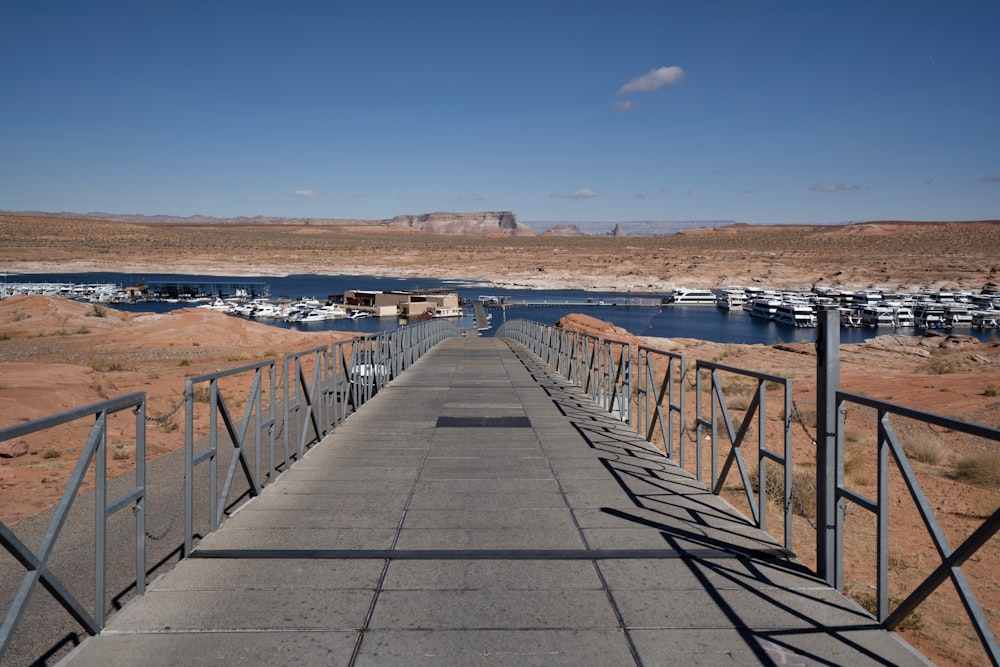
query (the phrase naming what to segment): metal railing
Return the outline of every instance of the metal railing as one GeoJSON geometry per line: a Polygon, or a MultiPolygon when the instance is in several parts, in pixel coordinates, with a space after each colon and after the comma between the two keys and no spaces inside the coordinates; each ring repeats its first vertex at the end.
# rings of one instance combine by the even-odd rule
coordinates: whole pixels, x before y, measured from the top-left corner
{"type": "Polygon", "coordinates": [[[0,521],[0,543],[26,570],[0,628],[0,659],[4,655],[36,587],[41,584],[89,634],[97,634],[104,628],[106,615],[107,541],[108,518],[121,510],[132,508],[135,519],[135,588],[138,595],[145,591],[146,444],[145,435],[146,393],[133,393],[22,424],[0,429],[0,442],[27,436],[86,418],[93,418],[94,422],[69,480],[37,550],[33,551],[9,528],[0,521]],[[95,577],[93,611],[89,613],[49,568],[49,559],[92,463],[94,468],[95,502],[95,577]],[[116,499],[108,500],[107,444],[109,416],[129,409],[135,413],[135,480],[133,486],[116,499]]]}
{"type": "Polygon", "coordinates": [[[633,345],[629,342],[603,338],[521,319],[516,319],[502,324],[495,335],[499,338],[509,338],[519,342],[579,388],[606,411],[629,425],[633,424],[632,410],[633,390],[633,345]]]}
{"type": "MultiPolygon", "coordinates": [[[[820,311],[817,338],[816,521],[803,514],[816,532],[817,573],[836,589],[843,591],[845,514],[847,502],[875,514],[877,526],[876,573],[876,618],[886,629],[895,629],[949,578],[992,665],[1000,665],[1000,650],[983,609],[977,600],[961,567],[1000,530],[1000,508],[966,537],[959,546],[952,549],[893,428],[893,417],[909,419],[958,433],[1000,443],[1000,430],[839,391],[839,313],[820,311]],[[888,554],[890,457],[919,513],[941,561],[894,609],[889,610],[888,554]],[[847,487],[844,480],[845,416],[848,403],[876,411],[878,485],[877,498],[869,498],[847,487]]],[[[755,525],[767,531],[767,510],[768,468],[771,463],[783,466],[781,475],[784,546],[792,553],[793,507],[797,498],[792,473],[792,432],[797,410],[792,399],[791,379],[703,361],[696,361],[695,476],[703,481],[702,435],[707,429],[711,462],[709,488],[719,494],[735,464],[755,525]],[[731,373],[752,380],[756,385],[737,425],[733,419],[720,373],[731,373]],[[769,446],[766,431],[768,391],[780,391],[781,411],[780,444],[776,451],[769,446]],[[752,426],[756,433],[757,479],[753,480],[742,453],[752,426]]],[[[685,467],[685,366],[684,356],[639,346],[634,410],[623,411],[629,419],[635,415],[636,429],[647,441],[661,440],[666,455],[685,467]]],[[[595,371],[606,356],[615,357],[617,370],[629,365],[629,358],[603,352],[600,347],[614,343],[522,319],[505,323],[496,334],[518,342],[596,399],[607,394],[592,391],[596,376],[622,378],[615,395],[621,397],[629,371],[595,371]]]]}
{"type": "Polygon", "coordinates": [[[282,383],[285,408],[283,412],[284,418],[283,441],[286,462],[290,461],[290,456],[301,458],[309,446],[322,439],[328,432],[330,423],[328,402],[324,398],[330,385],[328,360],[329,346],[320,346],[306,350],[284,355],[282,367],[282,383]]]}
{"type": "Polygon", "coordinates": [[[638,432],[649,442],[655,442],[658,435],[667,457],[672,459],[676,457],[682,468],[685,463],[685,401],[686,361],[683,355],[639,345],[638,351],[635,425],[638,432]]]}
{"type": "Polygon", "coordinates": [[[1000,530],[1000,509],[996,510],[956,548],[952,548],[905,452],[892,422],[893,417],[903,418],[1000,443],[1000,430],[957,420],[845,392],[836,392],[836,409],[838,420],[835,471],[835,502],[837,506],[835,530],[836,559],[833,585],[843,590],[844,537],[845,533],[844,520],[845,500],[875,515],[877,524],[876,575],[876,617],[886,628],[895,629],[925,600],[947,580],[951,580],[965,610],[992,664],[1000,664],[1000,647],[962,569],[963,564],[1000,530]],[[889,489],[890,455],[897,471],[902,475],[903,481],[941,560],[940,564],[922,581],[890,613],[889,606],[889,489]],[[864,406],[876,410],[877,446],[877,498],[869,498],[847,487],[844,480],[845,418],[848,404],[864,406]]]}
{"type": "Polygon", "coordinates": [[[276,418],[276,360],[267,360],[227,370],[187,378],[185,384],[185,467],[184,488],[185,554],[191,554],[194,540],[195,472],[197,466],[208,462],[208,503],[209,533],[219,528],[223,518],[238,466],[242,468],[243,475],[252,495],[258,495],[267,479],[274,479],[275,471],[289,461],[287,438],[282,464],[276,462],[274,429],[276,418]],[[225,379],[244,380],[249,377],[250,387],[244,398],[242,383],[234,392],[233,403],[245,401],[243,414],[238,423],[233,419],[219,381],[225,379]],[[195,403],[207,402],[209,423],[207,448],[196,453],[195,422],[195,403]],[[220,450],[221,435],[232,447],[220,490],[219,464],[223,454],[220,450]],[[262,449],[266,445],[269,464],[266,477],[262,468],[262,449]],[[219,428],[220,417],[225,430],[224,435],[219,428]]]}
{"type": "Polygon", "coordinates": [[[277,362],[271,359],[223,371],[187,378],[185,393],[185,555],[192,551],[197,531],[195,524],[195,491],[207,485],[208,533],[218,529],[235,498],[253,497],[337,426],[442,339],[462,335],[453,323],[438,318],[396,329],[283,355],[280,381],[276,378],[277,362]],[[195,403],[208,403],[207,447],[196,453],[195,422],[195,403]],[[208,463],[207,484],[196,484],[196,467],[208,463]],[[246,403],[240,422],[234,421],[228,406],[246,403]],[[222,379],[236,380],[236,390],[223,392],[222,379]],[[220,474],[220,463],[227,463],[224,476],[220,474]],[[281,428],[280,451],[275,432],[281,428]],[[237,469],[243,469],[242,483],[237,478],[237,469]]]}
{"type": "Polygon", "coordinates": [[[792,381],[786,378],[699,360],[696,364],[696,477],[703,482],[702,439],[703,429],[710,429],[710,477],[709,488],[717,495],[721,493],[734,463],[740,478],[754,525],[762,530],[767,531],[767,491],[770,487],[767,473],[769,460],[783,467],[781,504],[784,514],[784,547],[790,551],[792,544],[792,381]],[[756,385],[751,399],[738,426],[734,424],[719,376],[721,372],[752,380],[756,385]],[[769,384],[782,390],[783,409],[782,450],[780,454],[767,447],[767,390],[769,384]],[[757,437],[756,450],[757,484],[753,484],[743,454],[743,446],[753,424],[757,437]],[[720,441],[725,449],[722,470],[718,470],[720,441]],[[725,443],[719,435],[720,418],[724,429],[725,443]],[[707,391],[703,384],[703,378],[707,373],[709,380],[707,391]],[[707,417],[704,396],[709,395],[707,417]]]}

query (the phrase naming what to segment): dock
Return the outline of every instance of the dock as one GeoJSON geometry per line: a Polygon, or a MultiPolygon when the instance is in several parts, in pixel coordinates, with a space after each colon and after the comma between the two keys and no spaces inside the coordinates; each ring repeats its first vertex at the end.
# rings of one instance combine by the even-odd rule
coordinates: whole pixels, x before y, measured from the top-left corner
{"type": "Polygon", "coordinates": [[[922,658],[849,599],[830,588],[731,507],[515,343],[473,336],[440,342],[314,447],[294,466],[199,543],[193,552],[112,618],[101,634],[86,640],[60,664],[76,666],[237,664],[244,665],[783,665],[927,665],[922,658]]]}

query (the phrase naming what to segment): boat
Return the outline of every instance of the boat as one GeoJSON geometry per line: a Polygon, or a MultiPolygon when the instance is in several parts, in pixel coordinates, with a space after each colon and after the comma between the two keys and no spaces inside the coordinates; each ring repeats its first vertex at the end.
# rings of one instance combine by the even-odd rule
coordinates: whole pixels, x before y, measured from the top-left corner
{"type": "Polygon", "coordinates": [[[898,328],[910,328],[916,326],[912,309],[908,306],[896,306],[893,310],[894,326],[898,328]]]}
{"type": "Polygon", "coordinates": [[[746,304],[748,297],[746,291],[742,288],[734,287],[730,287],[725,289],[717,295],[716,304],[719,308],[730,310],[742,308],[746,304]]]}
{"type": "Polygon", "coordinates": [[[370,317],[370,314],[367,312],[359,310],[351,310],[348,316],[351,319],[360,319],[370,317]]]}
{"type": "Polygon", "coordinates": [[[766,298],[759,298],[754,300],[750,312],[751,316],[769,320],[773,320],[775,316],[778,306],[781,305],[781,301],[766,298]]]}
{"type": "Polygon", "coordinates": [[[860,313],[862,325],[874,327],[893,327],[895,324],[892,308],[882,305],[868,305],[861,308],[860,313]]]}
{"type": "Polygon", "coordinates": [[[464,316],[464,310],[460,307],[445,307],[437,306],[432,313],[432,318],[447,318],[460,317],[464,316]]]}
{"type": "Polygon", "coordinates": [[[806,303],[787,302],[779,302],[774,310],[773,320],[777,322],[801,328],[815,327],[817,324],[816,316],[811,306],[806,303]]]}
{"type": "Polygon", "coordinates": [[[220,298],[216,298],[210,302],[199,305],[197,308],[200,308],[212,310],[219,312],[231,313],[234,312],[234,304],[220,298]]]}
{"type": "Polygon", "coordinates": [[[858,327],[862,326],[862,321],[860,313],[856,309],[844,307],[839,308],[841,325],[845,327],[858,327]]]}
{"type": "Polygon", "coordinates": [[[717,295],[710,290],[704,290],[680,288],[675,288],[668,299],[668,302],[680,305],[717,305],[717,295]]]}
{"type": "Polygon", "coordinates": [[[939,304],[931,302],[922,301],[915,304],[913,309],[914,321],[917,327],[933,329],[940,329],[945,328],[948,324],[943,306],[939,304]]]}
{"type": "Polygon", "coordinates": [[[944,306],[947,322],[952,326],[957,326],[964,327],[971,326],[972,322],[972,312],[968,305],[961,303],[949,303],[944,306]]]}
{"type": "Polygon", "coordinates": [[[971,326],[979,328],[996,328],[1000,327],[1000,311],[996,310],[978,310],[971,313],[971,326]]]}

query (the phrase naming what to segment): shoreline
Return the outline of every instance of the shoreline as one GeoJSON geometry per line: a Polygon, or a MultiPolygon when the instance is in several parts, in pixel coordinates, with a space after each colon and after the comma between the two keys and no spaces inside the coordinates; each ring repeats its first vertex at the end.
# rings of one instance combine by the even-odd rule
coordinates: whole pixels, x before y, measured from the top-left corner
{"type": "MultiPolygon", "coordinates": [[[[205,265],[193,262],[172,265],[168,268],[146,262],[133,262],[112,266],[104,262],[84,261],[62,262],[16,262],[2,273],[8,282],[17,282],[17,276],[25,274],[69,275],[82,273],[167,274],[213,277],[247,277],[284,278],[294,275],[337,276],[372,276],[383,278],[416,279],[422,278],[480,285],[484,288],[515,290],[568,290],[624,294],[668,294],[676,287],[690,287],[716,290],[738,284],[718,276],[710,285],[694,280],[679,284],[675,281],[623,282],[613,277],[576,274],[561,272],[541,278],[532,275],[498,274],[491,272],[479,272],[478,277],[462,276],[456,277],[450,268],[429,266],[421,268],[382,265],[340,266],[337,272],[291,272],[288,267],[268,263],[254,264],[251,268],[245,263],[205,265]]],[[[920,285],[865,282],[819,282],[808,284],[798,281],[763,282],[759,277],[745,280],[742,286],[755,285],[774,290],[808,291],[816,287],[845,291],[876,290],[886,292],[904,292],[915,293],[945,289],[980,291],[992,284],[988,281],[973,287],[944,278],[930,281],[920,285]]]]}

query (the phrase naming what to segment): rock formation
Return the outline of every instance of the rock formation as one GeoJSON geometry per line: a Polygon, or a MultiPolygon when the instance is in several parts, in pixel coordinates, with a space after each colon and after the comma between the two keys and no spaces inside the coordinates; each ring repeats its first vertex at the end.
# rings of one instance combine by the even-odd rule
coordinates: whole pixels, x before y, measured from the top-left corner
{"type": "Polygon", "coordinates": [[[518,221],[516,215],[508,210],[500,212],[483,212],[461,213],[438,212],[418,215],[400,215],[382,223],[388,226],[406,227],[431,233],[479,236],[535,236],[535,232],[518,221]]]}

